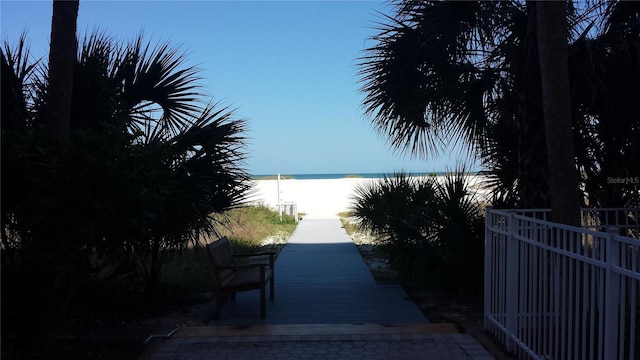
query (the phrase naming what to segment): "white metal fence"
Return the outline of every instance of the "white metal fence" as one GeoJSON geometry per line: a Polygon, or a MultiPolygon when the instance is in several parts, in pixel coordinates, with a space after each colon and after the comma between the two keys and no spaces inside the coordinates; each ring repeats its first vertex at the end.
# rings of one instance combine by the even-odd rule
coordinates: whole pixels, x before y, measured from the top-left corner
{"type": "Polygon", "coordinates": [[[548,210],[500,210],[488,208],[486,214],[485,261],[484,327],[521,358],[546,359],[640,359],[640,209],[583,209],[583,227],[571,227],[547,221],[548,210]]]}

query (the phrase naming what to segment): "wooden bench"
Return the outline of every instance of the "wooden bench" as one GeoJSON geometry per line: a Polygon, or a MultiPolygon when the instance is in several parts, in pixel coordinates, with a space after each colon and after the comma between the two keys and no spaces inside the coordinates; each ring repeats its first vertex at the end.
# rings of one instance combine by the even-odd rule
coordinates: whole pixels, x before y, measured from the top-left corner
{"type": "Polygon", "coordinates": [[[270,288],[270,299],[274,300],[274,262],[275,252],[265,252],[249,254],[234,254],[227,237],[223,237],[206,246],[213,268],[215,285],[216,307],[215,317],[218,318],[222,298],[230,295],[232,300],[235,300],[235,293],[237,292],[260,289],[260,318],[264,319],[266,315],[266,287],[268,281],[270,288]],[[239,257],[248,258],[262,257],[266,259],[267,255],[269,258],[269,263],[264,263],[236,264],[235,259],[239,257]]]}

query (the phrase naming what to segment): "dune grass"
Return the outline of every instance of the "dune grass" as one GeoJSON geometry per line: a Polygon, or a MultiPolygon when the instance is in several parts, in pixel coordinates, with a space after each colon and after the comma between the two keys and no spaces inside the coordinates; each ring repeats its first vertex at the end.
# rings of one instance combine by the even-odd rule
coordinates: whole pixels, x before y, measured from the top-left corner
{"type": "Polygon", "coordinates": [[[295,219],[291,216],[283,215],[281,220],[277,212],[263,205],[239,208],[230,211],[226,214],[226,219],[220,219],[224,225],[219,228],[220,235],[228,237],[235,251],[239,253],[245,252],[266,251],[272,251],[271,246],[284,244],[294,231],[297,225],[295,219]]]}
{"type": "MultiPolygon", "coordinates": [[[[277,180],[279,176],[275,175],[265,175],[263,176],[257,176],[253,177],[253,180],[277,180]]],[[[287,180],[294,179],[294,177],[290,175],[280,175],[280,180],[287,180]]]]}
{"type": "Polygon", "coordinates": [[[358,230],[357,225],[350,221],[349,220],[352,216],[352,212],[350,211],[344,211],[346,212],[341,212],[337,214],[339,217],[343,227],[347,233],[350,236],[358,230]]]}

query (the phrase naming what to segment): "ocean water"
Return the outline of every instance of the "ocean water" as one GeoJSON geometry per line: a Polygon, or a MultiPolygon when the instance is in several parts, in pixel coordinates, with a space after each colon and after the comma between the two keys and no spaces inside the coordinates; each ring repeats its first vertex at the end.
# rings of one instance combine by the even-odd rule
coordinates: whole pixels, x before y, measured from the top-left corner
{"type": "MultiPolygon", "coordinates": [[[[296,179],[300,180],[311,179],[329,179],[356,178],[382,178],[386,176],[393,176],[393,172],[388,173],[343,173],[321,174],[280,174],[282,179],[296,179]]],[[[273,174],[269,175],[252,175],[252,179],[273,179],[277,178],[277,174],[273,174]]],[[[417,176],[438,175],[442,175],[447,174],[444,172],[431,172],[427,173],[409,173],[410,175],[417,176]]]]}

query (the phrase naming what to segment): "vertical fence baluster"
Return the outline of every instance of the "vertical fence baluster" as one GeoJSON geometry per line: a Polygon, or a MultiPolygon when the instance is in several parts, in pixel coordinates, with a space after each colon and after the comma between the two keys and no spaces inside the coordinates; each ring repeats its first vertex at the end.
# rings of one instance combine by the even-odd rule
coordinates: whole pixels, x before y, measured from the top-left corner
{"type": "MultiPolygon", "coordinates": [[[[562,315],[560,324],[562,331],[561,333],[560,344],[561,351],[558,359],[566,359],[566,355],[568,354],[568,332],[570,325],[569,317],[570,312],[569,307],[569,297],[568,292],[570,292],[569,287],[569,276],[570,259],[565,256],[559,256],[563,264],[563,268],[561,276],[562,284],[560,288],[561,304],[561,313],[562,315]]],[[[560,229],[561,237],[563,240],[563,250],[568,250],[567,234],[564,229],[560,229]]]]}
{"type": "Polygon", "coordinates": [[[515,213],[511,212],[509,215],[509,233],[507,241],[506,272],[506,314],[507,342],[506,346],[509,351],[514,350],[513,346],[514,346],[512,339],[516,337],[516,312],[518,289],[518,251],[516,234],[519,226],[515,217],[515,213]]]}
{"type": "MultiPolygon", "coordinates": [[[[635,353],[636,349],[636,345],[640,340],[639,338],[636,338],[636,325],[637,317],[637,309],[640,305],[637,298],[637,292],[640,287],[640,280],[636,279],[629,279],[630,299],[630,320],[629,324],[630,334],[630,341],[629,358],[632,359],[636,358],[635,353]]],[[[640,246],[634,246],[631,250],[631,263],[630,267],[635,273],[640,273],[640,261],[639,256],[640,246]]]]}
{"type": "MultiPolygon", "coordinates": [[[[533,273],[532,290],[532,302],[531,307],[529,310],[534,316],[531,323],[533,335],[534,337],[532,342],[535,347],[535,351],[538,352],[541,350],[540,333],[541,329],[541,325],[540,321],[542,316],[544,316],[544,312],[540,307],[540,284],[541,286],[540,275],[541,268],[540,266],[539,247],[534,247],[532,250],[532,261],[533,265],[532,269],[533,273]]],[[[535,238],[540,239],[540,227],[539,224],[536,228],[535,238]]]]}
{"type": "MultiPolygon", "coordinates": [[[[624,355],[625,345],[625,338],[624,338],[626,322],[626,303],[627,299],[626,290],[627,286],[626,282],[622,277],[617,274],[614,274],[619,277],[621,283],[619,295],[619,314],[618,318],[619,330],[619,334],[622,335],[618,337],[619,345],[618,353],[621,357],[624,355]]],[[[625,251],[620,254],[620,267],[626,270],[627,266],[627,260],[628,252],[625,251]]],[[[614,240],[617,247],[621,247],[623,245],[615,239],[618,234],[614,235],[614,240]]]]}
{"type": "Polygon", "coordinates": [[[483,324],[484,328],[488,330],[490,322],[488,318],[491,313],[491,292],[493,288],[492,266],[493,264],[493,237],[491,229],[494,227],[494,215],[491,211],[492,207],[487,207],[485,211],[485,223],[484,254],[484,298],[483,305],[484,309],[483,324]]]}
{"type": "Polygon", "coordinates": [[[616,343],[618,329],[617,325],[618,315],[618,298],[620,291],[620,284],[619,277],[613,270],[614,266],[617,266],[619,262],[619,249],[613,237],[618,233],[618,228],[608,228],[606,240],[607,246],[607,263],[605,275],[605,306],[604,311],[605,315],[604,332],[604,359],[617,359],[616,343]]]}

